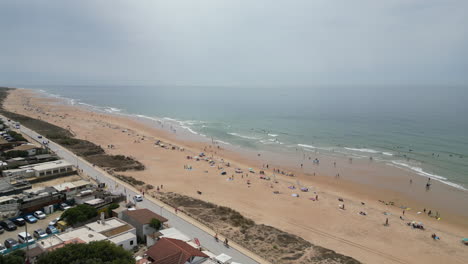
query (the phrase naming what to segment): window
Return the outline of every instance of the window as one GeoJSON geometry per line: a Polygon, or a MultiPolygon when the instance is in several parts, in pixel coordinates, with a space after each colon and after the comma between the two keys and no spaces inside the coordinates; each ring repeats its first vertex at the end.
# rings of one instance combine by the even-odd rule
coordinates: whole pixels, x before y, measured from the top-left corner
{"type": "Polygon", "coordinates": [[[134,241],[132,239],[130,242],[130,245],[133,245],[134,243],[134,241]]]}
{"type": "Polygon", "coordinates": [[[40,176],[44,176],[46,174],[44,172],[40,172],[39,175],[40,176]]]}
{"type": "Polygon", "coordinates": [[[61,168],[60,171],[61,172],[65,172],[65,168],[61,168]]]}
{"type": "Polygon", "coordinates": [[[53,173],[51,171],[47,171],[46,174],[47,175],[51,175],[53,173]]]}
{"type": "Polygon", "coordinates": [[[57,170],[53,170],[53,172],[54,174],[59,173],[59,172],[58,168],[57,170]]]}
{"type": "Polygon", "coordinates": [[[118,245],[121,247],[123,247],[123,244],[118,245]]]}

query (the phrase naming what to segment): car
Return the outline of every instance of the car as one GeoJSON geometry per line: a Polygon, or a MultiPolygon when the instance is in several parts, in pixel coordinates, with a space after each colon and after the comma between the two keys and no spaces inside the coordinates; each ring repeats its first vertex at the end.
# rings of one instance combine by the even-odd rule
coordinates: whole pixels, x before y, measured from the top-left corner
{"type": "Polygon", "coordinates": [[[43,137],[40,135],[38,135],[38,138],[41,139],[43,137]]]}
{"type": "Polygon", "coordinates": [[[71,208],[68,204],[64,203],[61,203],[59,206],[61,210],[65,210],[64,211],[71,208]]]}
{"type": "Polygon", "coordinates": [[[60,222],[60,217],[58,217],[50,221],[48,225],[51,226],[55,226],[56,225],[59,220],[60,222]]]}
{"type": "Polygon", "coordinates": [[[133,199],[134,199],[135,202],[142,202],[143,200],[143,199],[142,195],[135,195],[133,199]]]}
{"type": "Polygon", "coordinates": [[[39,229],[35,230],[33,234],[36,239],[39,239],[47,237],[48,234],[42,229],[39,229]]]}
{"type": "Polygon", "coordinates": [[[30,243],[35,241],[32,236],[28,233],[24,232],[20,232],[18,235],[18,239],[19,243],[30,243]]]}
{"type": "Polygon", "coordinates": [[[0,245],[0,254],[4,254],[7,249],[6,247],[1,244],[0,245]]]}
{"type": "Polygon", "coordinates": [[[46,217],[46,215],[41,211],[37,211],[33,213],[33,216],[37,218],[38,219],[45,219],[46,217]]]}
{"type": "Polygon", "coordinates": [[[2,228],[0,225],[0,234],[3,234],[4,232],[3,226],[2,228]]]}
{"type": "Polygon", "coordinates": [[[9,231],[13,231],[17,229],[17,226],[11,221],[9,220],[5,220],[0,222],[0,226],[2,226],[5,230],[9,231]]]}
{"type": "Polygon", "coordinates": [[[5,240],[4,243],[5,247],[7,248],[11,248],[17,246],[19,244],[18,241],[12,238],[9,238],[5,240]]]}
{"type": "Polygon", "coordinates": [[[12,220],[17,226],[24,226],[26,223],[24,219],[20,217],[17,218],[12,220]]]}
{"type": "Polygon", "coordinates": [[[48,226],[46,229],[46,233],[49,234],[55,234],[59,232],[57,228],[54,226],[48,226]]]}
{"type": "Polygon", "coordinates": [[[27,215],[24,217],[27,222],[33,224],[31,223],[35,223],[39,220],[32,215],[27,215]]]}

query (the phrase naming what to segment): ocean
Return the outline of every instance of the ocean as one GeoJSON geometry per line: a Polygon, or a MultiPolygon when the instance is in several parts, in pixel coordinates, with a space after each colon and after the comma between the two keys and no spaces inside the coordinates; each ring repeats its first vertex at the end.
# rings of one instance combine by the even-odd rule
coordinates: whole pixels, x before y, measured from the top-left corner
{"type": "Polygon", "coordinates": [[[55,85],[28,86],[20,87],[36,89],[46,95],[65,99],[71,104],[82,105],[110,113],[132,115],[151,120],[157,120],[192,134],[243,148],[278,152],[299,149],[306,152],[319,151],[323,154],[351,157],[355,159],[372,159],[425,177],[429,177],[460,189],[468,190],[468,117],[468,92],[464,87],[296,87],[278,86],[273,87],[183,86],[55,85]]]}

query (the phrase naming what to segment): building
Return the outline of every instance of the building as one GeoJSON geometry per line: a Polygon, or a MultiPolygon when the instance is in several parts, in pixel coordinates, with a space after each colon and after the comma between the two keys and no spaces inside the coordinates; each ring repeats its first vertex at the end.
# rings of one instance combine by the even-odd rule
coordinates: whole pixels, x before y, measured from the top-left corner
{"type": "Polygon", "coordinates": [[[5,152],[18,151],[26,151],[28,154],[28,156],[32,156],[37,154],[38,150],[42,149],[41,148],[36,146],[32,144],[24,144],[15,147],[10,150],[9,150],[5,152]]]}
{"type": "Polygon", "coordinates": [[[13,177],[18,176],[26,178],[30,178],[35,177],[39,178],[44,177],[49,177],[65,175],[72,173],[74,169],[72,164],[64,160],[56,160],[58,161],[53,161],[42,163],[27,165],[22,166],[17,169],[6,170],[2,172],[2,176],[9,176],[13,177]]]}
{"type": "MultiPolygon", "coordinates": [[[[61,193],[65,193],[66,197],[66,200],[70,200],[74,198],[76,196],[82,194],[83,191],[91,190],[93,188],[93,184],[87,181],[83,180],[77,180],[79,181],[71,182],[67,182],[63,183],[53,186],[53,187],[56,191],[61,193]]],[[[87,196],[85,194],[84,192],[83,196],[87,196]]]]}
{"type": "Polygon", "coordinates": [[[152,234],[158,231],[149,226],[150,223],[153,218],[158,219],[162,224],[168,221],[167,219],[147,209],[136,209],[132,210],[130,209],[122,212],[122,219],[135,227],[137,232],[137,236],[143,241],[146,241],[146,235],[152,234]]]}
{"type": "Polygon", "coordinates": [[[200,264],[206,261],[210,257],[199,250],[194,248],[185,242],[180,240],[169,238],[161,238],[156,244],[150,247],[146,253],[151,263],[156,264],[200,264]]]}
{"type": "Polygon", "coordinates": [[[82,227],[68,231],[40,240],[37,244],[44,251],[49,251],[62,246],[68,243],[88,243],[94,241],[98,241],[107,240],[127,250],[132,250],[137,245],[136,230],[133,226],[117,218],[110,218],[105,220],[100,220],[88,224],[82,227]]]}

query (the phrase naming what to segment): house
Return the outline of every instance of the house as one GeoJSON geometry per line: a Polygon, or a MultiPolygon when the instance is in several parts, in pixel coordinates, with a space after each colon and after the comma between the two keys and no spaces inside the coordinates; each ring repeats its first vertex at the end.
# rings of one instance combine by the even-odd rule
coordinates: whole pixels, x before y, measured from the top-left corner
{"type": "Polygon", "coordinates": [[[132,250],[137,244],[136,231],[134,227],[127,223],[117,218],[110,218],[104,220],[102,219],[88,224],[82,227],[61,233],[52,236],[41,240],[37,245],[43,249],[43,251],[48,251],[62,246],[66,244],[74,241],[78,241],[78,243],[88,243],[94,241],[98,241],[107,240],[127,250],[132,250]]]}
{"type": "Polygon", "coordinates": [[[180,240],[168,238],[161,238],[156,244],[150,247],[146,253],[150,261],[154,264],[197,264],[202,263],[208,259],[209,257],[201,251],[194,248],[185,242],[180,240]]]}
{"type": "Polygon", "coordinates": [[[25,144],[17,146],[10,150],[9,150],[5,152],[18,151],[26,151],[28,154],[28,156],[32,156],[37,154],[38,150],[42,149],[41,148],[36,146],[32,144],[25,144]]]}
{"type": "Polygon", "coordinates": [[[153,218],[158,219],[162,224],[168,221],[167,219],[147,209],[138,209],[130,210],[130,209],[122,212],[122,219],[132,225],[136,228],[138,238],[142,240],[142,241],[146,241],[146,235],[155,233],[157,230],[149,226],[150,223],[153,218]]]}

